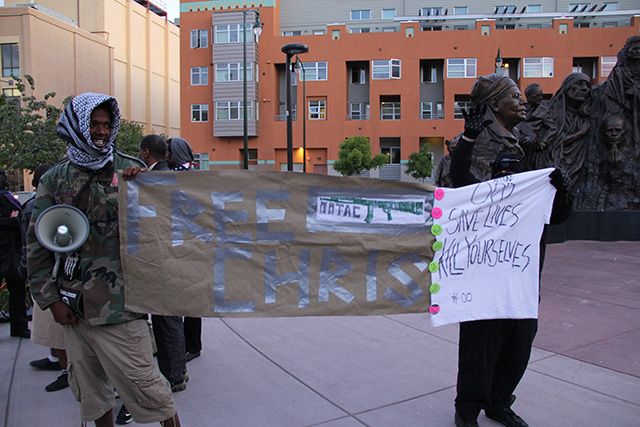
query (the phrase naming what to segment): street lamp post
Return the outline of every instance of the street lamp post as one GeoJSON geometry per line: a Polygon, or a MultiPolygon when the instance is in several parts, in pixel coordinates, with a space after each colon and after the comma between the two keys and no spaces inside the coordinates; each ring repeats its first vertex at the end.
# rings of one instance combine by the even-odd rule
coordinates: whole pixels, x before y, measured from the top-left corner
{"type": "MultiPolygon", "coordinates": [[[[244,136],[243,145],[243,168],[248,170],[248,110],[247,103],[248,105],[247,96],[247,56],[246,17],[248,12],[255,12],[256,18],[253,27],[253,31],[257,38],[259,37],[262,31],[263,24],[260,21],[260,12],[256,9],[243,10],[243,25],[242,29],[243,39],[243,138],[244,136]]],[[[256,106],[254,106],[255,111],[256,106]]]]}
{"type": "Polygon", "coordinates": [[[306,110],[307,106],[306,95],[306,72],[303,63],[299,60],[299,56],[296,54],[296,59],[295,68],[297,74],[302,69],[303,93],[303,173],[306,173],[306,163],[307,159],[306,152],[306,120],[307,114],[306,110]]]}
{"type": "Polygon", "coordinates": [[[286,54],[286,65],[285,69],[286,85],[287,92],[286,96],[287,112],[287,171],[293,171],[293,143],[292,120],[292,90],[291,75],[292,71],[291,66],[291,59],[293,55],[295,55],[308,52],[308,45],[297,43],[291,43],[282,46],[281,51],[286,54]]]}

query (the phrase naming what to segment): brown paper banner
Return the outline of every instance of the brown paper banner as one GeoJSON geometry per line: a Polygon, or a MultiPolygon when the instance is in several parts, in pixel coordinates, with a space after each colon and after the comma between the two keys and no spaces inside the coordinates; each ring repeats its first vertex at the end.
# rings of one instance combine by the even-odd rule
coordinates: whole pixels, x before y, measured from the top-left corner
{"type": "Polygon", "coordinates": [[[162,172],[141,173],[134,181],[119,180],[119,208],[121,255],[126,284],[126,310],[147,313],[204,317],[235,316],[260,317],[351,315],[371,315],[424,312],[430,307],[430,273],[428,267],[433,257],[432,225],[433,185],[297,173],[232,170],[226,171],[162,172]]]}

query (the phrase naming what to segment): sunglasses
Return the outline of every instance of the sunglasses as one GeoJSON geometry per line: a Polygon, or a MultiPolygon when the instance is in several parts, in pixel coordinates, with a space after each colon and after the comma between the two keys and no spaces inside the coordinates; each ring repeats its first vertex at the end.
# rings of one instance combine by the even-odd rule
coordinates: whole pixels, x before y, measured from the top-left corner
{"type": "Polygon", "coordinates": [[[518,159],[506,158],[499,158],[501,159],[496,159],[491,162],[491,167],[494,169],[506,170],[510,169],[511,165],[515,164],[519,164],[522,162],[518,159]]]}

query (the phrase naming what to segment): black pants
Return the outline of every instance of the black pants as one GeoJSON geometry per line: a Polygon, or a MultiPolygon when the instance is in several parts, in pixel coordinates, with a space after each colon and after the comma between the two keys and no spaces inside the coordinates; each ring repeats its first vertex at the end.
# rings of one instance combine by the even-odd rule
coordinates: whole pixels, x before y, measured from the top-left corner
{"type": "Polygon", "coordinates": [[[525,372],[530,357],[532,345],[537,329],[538,319],[496,319],[465,322],[460,324],[459,354],[457,389],[457,396],[455,402],[456,411],[463,419],[476,419],[481,409],[497,410],[509,406],[511,396],[525,372]]]}
{"type": "Polygon", "coordinates": [[[26,297],[26,280],[6,279],[7,288],[9,293],[9,299],[10,333],[12,335],[17,335],[28,329],[28,321],[25,301],[26,297]]]}
{"type": "Polygon", "coordinates": [[[185,351],[189,353],[196,353],[202,351],[201,334],[202,319],[200,318],[184,317],[184,327],[185,347],[185,351]]]}
{"type": "Polygon", "coordinates": [[[185,344],[185,339],[181,317],[177,316],[168,316],[152,315],[152,320],[154,335],[158,351],[157,354],[157,361],[160,372],[164,375],[166,379],[172,383],[178,383],[182,381],[186,370],[186,364],[184,348],[185,344]]]}

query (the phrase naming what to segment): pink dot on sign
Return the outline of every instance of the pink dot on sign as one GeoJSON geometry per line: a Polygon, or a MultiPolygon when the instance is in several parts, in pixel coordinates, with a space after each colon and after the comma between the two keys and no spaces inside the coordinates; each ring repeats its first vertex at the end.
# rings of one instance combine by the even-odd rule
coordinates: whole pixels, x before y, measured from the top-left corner
{"type": "Polygon", "coordinates": [[[439,312],[440,311],[440,307],[436,304],[429,306],[429,311],[431,314],[435,314],[439,312]]]}
{"type": "Polygon", "coordinates": [[[445,191],[441,188],[437,188],[434,193],[434,196],[436,200],[441,200],[444,196],[445,191]]]}
{"type": "Polygon", "coordinates": [[[434,219],[439,219],[442,215],[442,209],[438,207],[437,207],[432,210],[431,214],[434,219]]]}

